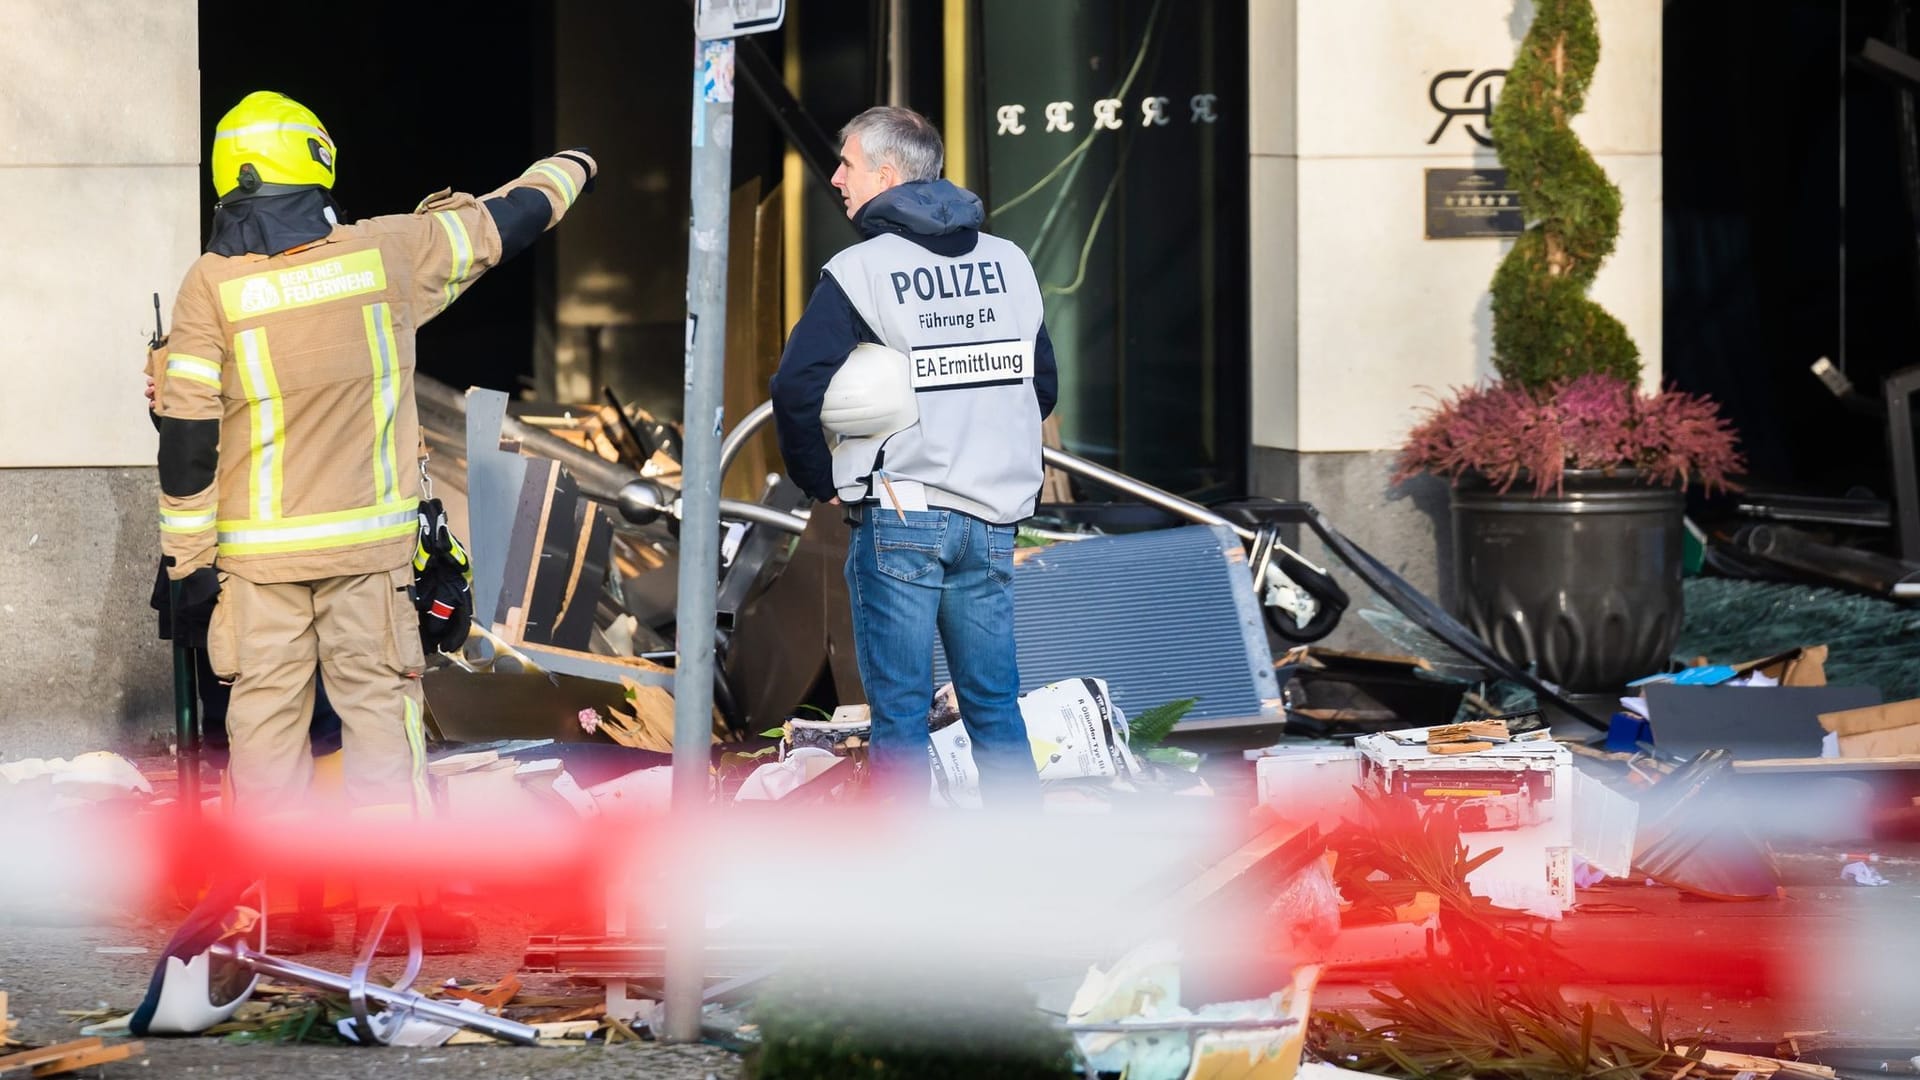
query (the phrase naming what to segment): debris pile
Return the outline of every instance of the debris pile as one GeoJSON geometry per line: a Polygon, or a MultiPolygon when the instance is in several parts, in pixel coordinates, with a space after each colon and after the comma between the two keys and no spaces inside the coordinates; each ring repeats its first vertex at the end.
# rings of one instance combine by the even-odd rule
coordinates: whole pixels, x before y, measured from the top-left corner
{"type": "MultiPolygon", "coordinates": [[[[1050,871],[1089,879],[1104,910],[1064,919],[1048,949],[975,941],[985,975],[956,983],[920,977],[917,957],[892,957],[878,969],[819,966],[820,954],[847,956],[879,913],[775,885],[745,904],[710,908],[701,1030],[709,1041],[747,1053],[753,1075],[1222,1077],[1556,1075],[1831,1076],[1839,1042],[1808,1037],[1764,1044],[1716,1039],[1702,1011],[1638,1001],[1645,987],[1708,988],[1765,1003],[1793,980],[1807,895],[1884,896],[1914,879],[1912,861],[1881,853],[1919,822],[1920,718],[1915,701],[1838,673],[1881,669],[1850,662],[1857,638],[1799,644],[1746,634],[1731,659],[1716,648],[1638,681],[1614,701],[1574,700],[1512,665],[1300,503],[1220,514],[1164,499],[1189,525],[1105,534],[1095,509],[1028,533],[1016,561],[1024,719],[1046,811],[1010,844],[1007,866],[1041,866],[1003,889],[1036,889],[1050,871]],[[1297,643],[1335,624],[1347,598],[1288,587],[1279,525],[1307,528],[1389,607],[1360,612],[1396,652],[1297,643]],[[1128,845],[1096,866],[1063,853],[1093,836],[1128,845]],[[813,919],[813,932],[760,930],[774,908],[813,919]],[[1734,901],[1774,938],[1717,922],[1734,901]],[[1143,821],[1189,814],[1206,824],[1154,832],[1143,821]]],[[[387,908],[351,971],[301,963],[271,950],[256,897],[177,889],[174,934],[141,1010],[77,1015],[83,1040],[0,1057],[38,1076],[143,1052],[124,1037],[199,1034],[237,1041],[435,1046],[481,1041],[550,1046],[651,1041],[662,1027],[667,916],[637,898],[696,867],[764,862],[831,868],[895,806],[874,802],[867,780],[869,726],[837,585],[843,525],[775,482],[728,514],[709,777],[716,813],[768,832],[709,852],[675,848],[672,818],[676,439],[671,427],[619,408],[544,410],[478,391],[452,405],[429,389],[423,399],[441,489],[474,557],[475,632],[459,656],[443,655],[425,678],[432,741],[426,791],[444,819],[513,823],[592,867],[597,844],[647,843],[640,873],[581,876],[605,894],[527,932],[520,969],[415,989],[422,935],[408,904],[387,908]],[[392,986],[370,977],[375,943],[393,935],[411,957],[392,986]],[[771,829],[818,815],[814,834],[771,829]]],[[[47,815],[111,806],[133,814],[174,813],[171,784],[112,754],[0,763],[0,800],[47,815]]],[[[927,811],[946,821],[984,820],[966,717],[945,674],[928,715],[927,811]]],[[[982,876],[1006,870],[971,852],[982,876]]]]}

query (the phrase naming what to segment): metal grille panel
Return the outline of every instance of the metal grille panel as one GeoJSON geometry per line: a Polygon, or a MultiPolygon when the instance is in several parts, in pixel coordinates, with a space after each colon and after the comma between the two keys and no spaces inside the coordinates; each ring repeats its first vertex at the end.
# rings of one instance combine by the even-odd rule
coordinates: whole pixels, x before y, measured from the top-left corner
{"type": "MultiPolygon", "coordinates": [[[[1015,571],[1017,649],[1023,692],[1063,679],[1088,676],[1107,680],[1114,702],[1130,716],[1163,703],[1189,697],[1199,699],[1180,727],[1212,727],[1221,722],[1280,718],[1273,659],[1239,538],[1223,526],[1195,526],[1061,543],[1025,552],[1015,571]]],[[[949,680],[943,645],[936,641],[935,685],[949,680]]]]}

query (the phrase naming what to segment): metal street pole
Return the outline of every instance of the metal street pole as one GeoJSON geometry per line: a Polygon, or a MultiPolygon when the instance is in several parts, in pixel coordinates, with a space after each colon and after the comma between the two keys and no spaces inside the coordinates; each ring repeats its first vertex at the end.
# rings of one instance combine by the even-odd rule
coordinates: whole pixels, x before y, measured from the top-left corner
{"type": "MultiPolygon", "coordinates": [[[[680,540],[676,629],[677,645],[672,790],[672,811],[681,837],[696,836],[708,803],[719,545],[719,454],[722,432],[733,101],[733,38],[696,42],[691,175],[692,217],[689,237],[680,540]]],[[[687,1042],[699,1040],[704,976],[704,907],[696,860],[674,884],[666,937],[665,1037],[687,1042]]]]}

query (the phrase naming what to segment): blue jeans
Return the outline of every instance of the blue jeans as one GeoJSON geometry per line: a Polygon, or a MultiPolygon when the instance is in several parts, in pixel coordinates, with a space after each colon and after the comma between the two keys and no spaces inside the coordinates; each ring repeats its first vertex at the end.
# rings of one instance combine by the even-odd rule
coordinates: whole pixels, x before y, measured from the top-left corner
{"type": "Polygon", "coordinates": [[[846,569],[859,668],[871,714],[870,767],[875,785],[908,801],[925,800],[930,787],[930,742],[927,722],[933,694],[933,653],[936,625],[943,640],[962,716],[980,776],[983,803],[994,809],[1037,805],[1040,785],[1017,700],[1019,692],[1012,586],[1014,527],[989,524],[952,510],[898,512],[869,505],[852,534],[846,569]]]}

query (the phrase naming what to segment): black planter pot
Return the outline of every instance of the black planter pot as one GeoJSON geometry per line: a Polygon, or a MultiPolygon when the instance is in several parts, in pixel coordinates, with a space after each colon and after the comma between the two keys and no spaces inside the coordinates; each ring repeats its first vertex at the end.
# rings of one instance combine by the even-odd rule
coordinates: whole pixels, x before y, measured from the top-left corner
{"type": "Polygon", "coordinates": [[[1461,479],[1452,496],[1457,601],[1460,619],[1504,657],[1573,693],[1615,693],[1629,680],[1663,669],[1678,638],[1683,612],[1682,573],[1683,495],[1676,489],[1646,485],[1633,473],[1608,475],[1596,470],[1568,470],[1563,492],[1535,498],[1526,479],[1503,495],[1477,475],[1461,479]]]}

